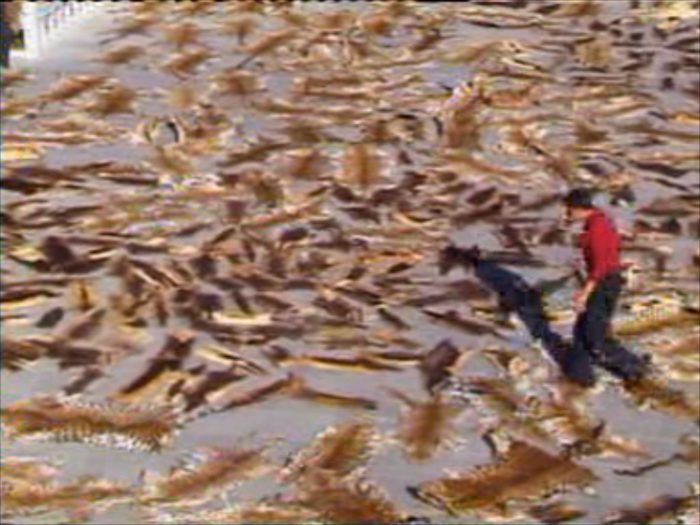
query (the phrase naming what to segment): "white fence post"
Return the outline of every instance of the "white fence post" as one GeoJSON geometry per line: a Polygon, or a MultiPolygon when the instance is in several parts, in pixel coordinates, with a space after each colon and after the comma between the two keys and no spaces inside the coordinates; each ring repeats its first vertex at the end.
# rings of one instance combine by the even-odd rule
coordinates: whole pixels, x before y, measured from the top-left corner
{"type": "Polygon", "coordinates": [[[30,58],[35,58],[38,56],[42,38],[38,8],[38,4],[34,2],[24,2],[22,6],[21,19],[20,17],[24,38],[24,43],[26,55],[30,58]]]}
{"type": "Polygon", "coordinates": [[[70,1],[23,1],[20,21],[24,35],[24,51],[19,53],[33,60],[37,58],[52,36],[69,25],[71,21],[89,12],[99,3],[93,2],[69,0],[70,1]]]}

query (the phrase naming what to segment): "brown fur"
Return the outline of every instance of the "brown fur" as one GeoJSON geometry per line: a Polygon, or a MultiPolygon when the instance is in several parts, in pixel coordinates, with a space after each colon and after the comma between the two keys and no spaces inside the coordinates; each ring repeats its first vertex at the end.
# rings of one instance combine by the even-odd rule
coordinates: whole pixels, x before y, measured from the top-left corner
{"type": "Polygon", "coordinates": [[[304,475],[308,470],[321,469],[332,472],[336,475],[342,477],[349,474],[358,467],[367,462],[378,437],[373,425],[367,420],[357,420],[348,422],[336,427],[330,427],[316,437],[310,445],[297,454],[289,466],[282,471],[281,477],[285,482],[293,481],[304,475]]]}
{"type": "Polygon", "coordinates": [[[165,33],[165,39],[170,43],[174,45],[179,52],[186,46],[190,44],[196,43],[200,34],[200,27],[191,22],[183,22],[166,28],[165,33]]]}
{"type": "Polygon", "coordinates": [[[669,495],[662,495],[643,502],[637,507],[625,507],[610,514],[604,518],[603,524],[624,524],[628,523],[643,524],[654,522],[661,519],[668,519],[674,516],[677,512],[686,508],[693,503],[693,498],[689,497],[677,497],[669,495]]]}
{"type": "Polygon", "coordinates": [[[121,113],[129,113],[133,111],[133,104],[137,97],[137,93],[127,86],[116,83],[98,92],[95,99],[90,103],[85,106],[85,110],[103,117],[114,114],[121,113]]]}
{"type": "Polygon", "coordinates": [[[428,401],[420,402],[413,400],[402,394],[395,391],[389,391],[408,405],[402,412],[400,418],[400,425],[398,435],[407,456],[414,461],[423,461],[432,457],[444,446],[450,443],[455,437],[454,419],[461,412],[461,408],[445,403],[440,395],[434,395],[428,401]]]}
{"type": "Polygon", "coordinates": [[[380,177],[380,170],[381,168],[379,158],[376,152],[370,145],[361,143],[349,146],[346,151],[344,159],[344,174],[345,178],[365,190],[377,182],[380,177]]]}
{"type": "Polygon", "coordinates": [[[79,441],[97,444],[106,444],[120,448],[142,448],[153,451],[159,450],[169,442],[176,429],[176,417],[167,407],[154,408],[148,407],[144,408],[116,403],[100,404],[88,404],[53,396],[39,396],[10,403],[0,412],[0,416],[8,438],[44,436],[58,440],[79,441]]]}
{"type": "Polygon", "coordinates": [[[9,489],[3,494],[2,511],[2,517],[27,515],[60,509],[71,510],[85,509],[88,505],[118,498],[126,498],[132,494],[132,490],[124,485],[90,477],[85,477],[70,483],[62,485],[52,483],[48,485],[34,483],[18,479],[3,479],[3,484],[9,489]]]}
{"type": "Polygon", "coordinates": [[[511,446],[507,454],[497,463],[478,467],[467,474],[422,483],[416,491],[419,495],[433,502],[438,502],[452,513],[456,514],[501,504],[509,500],[533,497],[564,485],[586,485],[597,479],[591,471],[563,457],[553,456],[535,447],[516,441],[511,446]]]}
{"type": "Polygon", "coordinates": [[[193,498],[199,498],[209,496],[213,490],[221,490],[241,481],[260,475],[266,465],[267,460],[264,456],[265,447],[257,449],[219,448],[213,448],[206,450],[204,459],[200,464],[177,468],[171,473],[158,479],[154,484],[147,486],[141,502],[148,505],[152,504],[187,505],[193,503],[193,498]]]}
{"type": "Polygon", "coordinates": [[[358,523],[387,524],[400,522],[403,516],[380,487],[356,475],[341,480],[336,476],[325,471],[317,470],[308,476],[304,477],[300,491],[301,495],[299,501],[315,511],[321,516],[323,522],[336,523],[358,523]]]}
{"type": "Polygon", "coordinates": [[[91,75],[86,74],[82,75],[75,75],[68,77],[64,77],[51,87],[49,91],[41,97],[46,101],[51,102],[65,101],[76,97],[103,84],[108,79],[104,76],[100,75],[91,75]]]}
{"type": "Polygon", "coordinates": [[[628,382],[624,386],[625,390],[637,404],[650,406],[651,408],[669,413],[677,417],[694,421],[698,421],[698,414],[700,410],[698,399],[694,397],[690,397],[682,391],[671,388],[665,382],[658,378],[652,377],[647,377],[635,383],[628,382]]]}
{"type": "Polygon", "coordinates": [[[120,65],[128,63],[137,58],[143,55],[144,51],[142,47],[132,44],[128,44],[117,47],[108,50],[100,56],[100,61],[109,65],[120,65]]]}
{"type": "Polygon", "coordinates": [[[162,67],[165,71],[179,77],[192,74],[195,68],[211,58],[212,56],[211,52],[203,48],[183,52],[173,57],[164,63],[162,67]]]}

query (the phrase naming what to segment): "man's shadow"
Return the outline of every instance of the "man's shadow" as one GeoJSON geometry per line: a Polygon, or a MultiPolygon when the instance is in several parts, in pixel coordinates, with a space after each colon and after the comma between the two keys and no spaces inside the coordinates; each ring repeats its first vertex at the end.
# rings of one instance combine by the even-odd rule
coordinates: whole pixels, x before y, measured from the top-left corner
{"type": "MultiPolygon", "coordinates": [[[[503,312],[516,314],[523,323],[533,339],[540,341],[544,349],[557,364],[567,378],[583,386],[591,386],[595,384],[595,375],[593,369],[594,362],[615,375],[620,376],[624,375],[618,366],[598,358],[583,350],[574,350],[574,345],[552,329],[544,309],[541,290],[530,285],[519,275],[484,257],[477,246],[465,249],[450,245],[440,251],[438,269],[441,275],[445,275],[456,267],[461,267],[466,271],[473,270],[476,277],[487,287],[497,294],[499,306],[503,312]]],[[[623,359],[634,356],[622,347],[615,349],[617,355],[623,359]]]]}

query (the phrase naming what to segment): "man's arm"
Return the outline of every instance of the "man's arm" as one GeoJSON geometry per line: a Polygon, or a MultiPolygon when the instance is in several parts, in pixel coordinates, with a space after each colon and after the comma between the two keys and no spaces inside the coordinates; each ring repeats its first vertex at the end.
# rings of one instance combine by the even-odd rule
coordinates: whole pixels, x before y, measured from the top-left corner
{"type": "Polygon", "coordinates": [[[576,297],[576,301],[578,309],[583,309],[588,298],[595,288],[597,284],[604,276],[605,268],[604,264],[606,259],[607,252],[610,248],[611,244],[611,235],[612,233],[603,220],[596,220],[591,224],[589,232],[590,244],[589,248],[591,253],[591,268],[584,284],[576,297]]]}
{"type": "Polygon", "coordinates": [[[575,299],[577,304],[576,305],[579,310],[584,308],[588,298],[595,288],[597,282],[589,277],[586,281],[584,285],[581,289],[577,294],[575,299]]]}

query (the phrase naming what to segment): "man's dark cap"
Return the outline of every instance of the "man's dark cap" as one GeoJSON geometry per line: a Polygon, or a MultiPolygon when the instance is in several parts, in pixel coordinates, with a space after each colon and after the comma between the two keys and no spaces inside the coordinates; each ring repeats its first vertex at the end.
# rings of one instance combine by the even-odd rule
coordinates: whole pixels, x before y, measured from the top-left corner
{"type": "Polygon", "coordinates": [[[592,192],[586,188],[573,188],[564,198],[564,204],[569,207],[582,208],[589,208],[593,207],[592,198],[592,192]]]}

